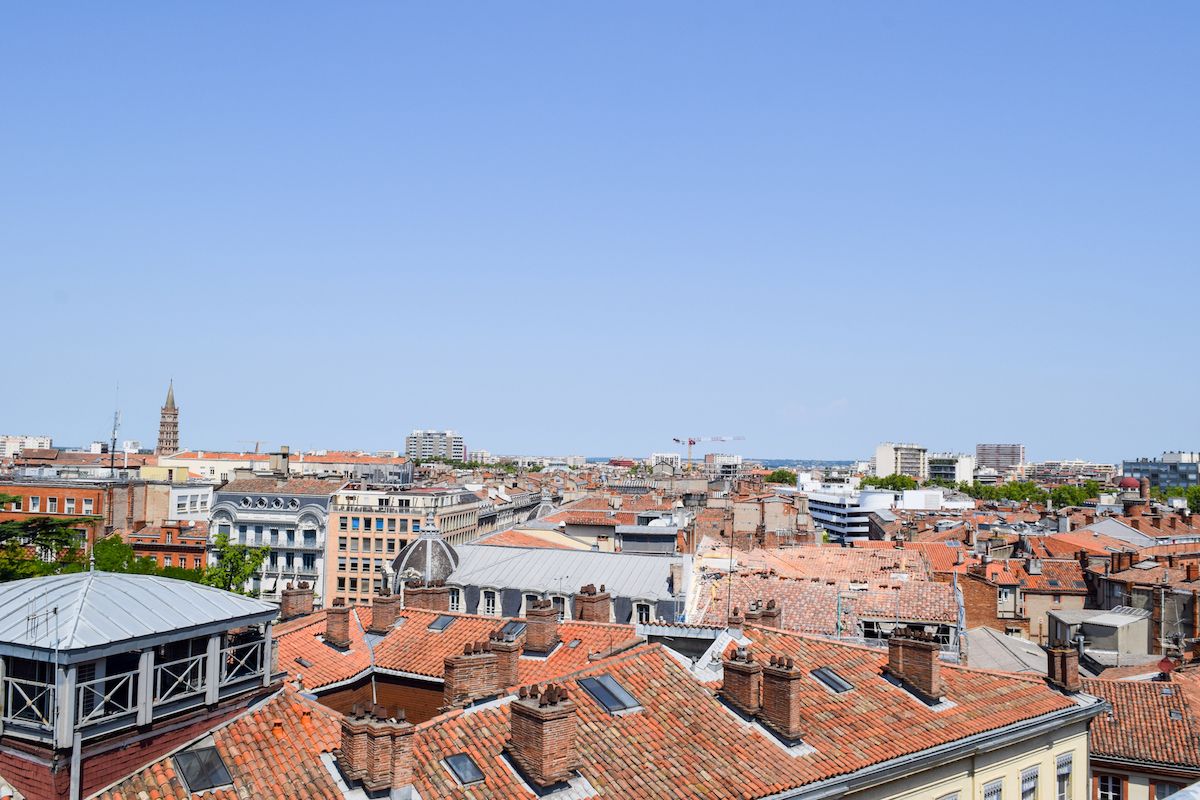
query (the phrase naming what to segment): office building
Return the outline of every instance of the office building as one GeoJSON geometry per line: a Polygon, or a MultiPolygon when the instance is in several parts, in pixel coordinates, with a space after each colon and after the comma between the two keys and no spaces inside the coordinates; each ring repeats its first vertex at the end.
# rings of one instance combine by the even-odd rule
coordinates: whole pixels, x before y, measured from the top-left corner
{"type": "Polygon", "coordinates": [[[966,454],[944,453],[935,453],[928,456],[928,479],[956,483],[971,483],[974,479],[976,463],[976,457],[966,454]]]}
{"type": "Polygon", "coordinates": [[[24,449],[50,449],[52,445],[52,437],[48,436],[13,435],[0,435],[0,459],[14,457],[20,454],[24,449]]]}
{"type": "Polygon", "coordinates": [[[1122,472],[1124,476],[1139,479],[1144,477],[1149,479],[1151,488],[1159,490],[1176,489],[1184,489],[1200,485],[1200,452],[1164,452],[1160,458],[1156,459],[1145,458],[1122,462],[1122,472]]]}
{"type": "Polygon", "coordinates": [[[466,450],[464,438],[456,432],[451,430],[442,431],[430,430],[414,430],[406,439],[405,453],[407,457],[415,459],[430,459],[439,458],[460,461],[466,461],[466,450]]]}
{"type": "Polygon", "coordinates": [[[872,512],[890,509],[896,500],[895,492],[880,490],[860,490],[841,485],[823,485],[817,489],[808,491],[808,506],[813,521],[827,532],[832,541],[842,541],[849,538],[867,538],[869,529],[869,517],[872,512]]]}

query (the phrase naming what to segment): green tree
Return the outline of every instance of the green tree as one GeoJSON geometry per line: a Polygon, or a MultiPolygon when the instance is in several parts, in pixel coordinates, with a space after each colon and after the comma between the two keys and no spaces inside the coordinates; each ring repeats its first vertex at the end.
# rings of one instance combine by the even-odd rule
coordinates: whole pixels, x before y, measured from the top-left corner
{"type": "Polygon", "coordinates": [[[771,483],[792,485],[796,485],[797,481],[797,474],[790,470],[779,468],[768,474],[763,480],[767,483],[771,483]]]}
{"type": "Polygon", "coordinates": [[[98,540],[93,549],[95,567],[98,571],[140,574],[154,574],[158,572],[157,562],[153,559],[136,555],[133,547],[116,534],[98,540]]]}
{"type": "Polygon", "coordinates": [[[214,549],[216,562],[205,569],[201,578],[201,583],[244,595],[243,586],[252,575],[259,570],[269,551],[268,547],[252,547],[231,542],[228,534],[219,533],[214,543],[214,549]]]}
{"type": "Polygon", "coordinates": [[[876,487],[886,489],[893,491],[901,491],[911,489],[916,489],[918,485],[917,481],[910,476],[898,474],[895,474],[883,477],[877,477],[869,476],[862,479],[861,484],[864,487],[876,487]]]}
{"type": "MultiPolygon", "coordinates": [[[[73,571],[82,568],[79,527],[96,519],[91,517],[59,518],[39,516],[0,521],[0,581],[73,571]]],[[[24,498],[0,493],[0,506],[21,502],[24,498]]]]}

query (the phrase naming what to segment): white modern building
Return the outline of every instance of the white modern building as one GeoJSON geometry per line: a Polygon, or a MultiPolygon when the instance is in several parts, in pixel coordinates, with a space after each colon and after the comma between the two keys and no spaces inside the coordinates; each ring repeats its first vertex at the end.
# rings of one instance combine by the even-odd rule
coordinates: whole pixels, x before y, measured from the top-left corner
{"type": "Polygon", "coordinates": [[[172,521],[208,522],[216,484],[199,481],[189,481],[185,483],[171,484],[169,491],[169,501],[168,512],[172,521]]]}
{"type": "Polygon", "coordinates": [[[52,437],[48,436],[13,435],[0,435],[0,458],[13,457],[20,454],[24,449],[47,449],[52,447],[52,437]]]}
{"type": "Polygon", "coordinates": [[[973,482],[976,465],[976,456],[958,453],[933,453],[928,456],[928,479],[933,480],[939,480],[952,482],[956,484],[964,482],[969,483],[973,482]]]}
{"type": "Polygon", "coordinates": [[[890,509],[896,503],[896,493],[886,490],[860,489],[837,485],[824,485],[808,492],[809,510],[814,521],[825,530],[832,541],[842,541],[848,538],[866,538],[868,534],[868,515],[873,512],[890,509]]]}
{"type": "Polygon", "coordinates": [[[442,458],[460,461],[466,461],[466,450],[464,437],[452,430],[439,431],[435,430],[414,430],[406,439],[405,453],[408,458],[423,459],[442,458]]]}
{"type": "Polygon", "coordinates": [[[661,465],[669,467],[673,469],[680,469],[682,466],[683,458],[681,454],[677,453],[651,453],[647,460],[648,466],[655,467],[661,465]]]}
{"type": "Polygon", "coordinates": [[[873,463],[875,476],[882,477],[893,475],[906,475],[920,481],[928,480],[929,470],[927,449],[921,445],[886,442],[876,447],[873,463]]]}
{"type": "Polygon", "coordinates": [[[743,460],[740,455],[716,453],[705,454],[704,461],[704,472],[709,479],[735,478],[739,476],[742,470],[743,460]]]}

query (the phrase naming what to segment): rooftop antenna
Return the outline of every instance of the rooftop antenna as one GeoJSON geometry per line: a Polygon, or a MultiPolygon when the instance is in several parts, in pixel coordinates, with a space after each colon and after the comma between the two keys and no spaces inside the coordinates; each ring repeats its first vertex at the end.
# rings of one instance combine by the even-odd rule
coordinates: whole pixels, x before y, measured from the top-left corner
{"type": "Polygon", "coordinates": [[[119,396],[119,382],[116,388],[115,396],[113,422],[110,444],[110,477],[115,477],[115,454],[117,435],[120,423],[119,396]]]}

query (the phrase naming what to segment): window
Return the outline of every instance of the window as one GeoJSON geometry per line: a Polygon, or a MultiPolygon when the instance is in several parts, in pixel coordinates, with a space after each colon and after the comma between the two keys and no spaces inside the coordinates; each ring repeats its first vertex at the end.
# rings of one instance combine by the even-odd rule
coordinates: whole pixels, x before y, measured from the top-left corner
{"type": "Polygon", "coordinates": [[[558,614],[558,621],[561,622],[566,619],[566,602],[564,597],[558,596],[554,596],[552,600],[553,605],[558,614]]]}
{"type": "Polygon", "coordinates": [[[33,513],[38,513],[41,509],[41,498],[39,497],[32,496],[28,498],[29,500],[29,510],[33,513]]]}
{"type": "Polygon", "coordinates": [[[818,680],[828,688],[835,693],[842,693],[848,691],[854,687],[851,684],[829,667],[821,667],[811,672],[812,676],[818,680]]]}
{"type": "Polygon", "coordinates": [[[1020,776],[1021,784],[1021,800],[1037,800],[1038,792],[1038,785],[1039,771],[1037,766],[1022,771],[1020,776]]]}
{"type": "Polygon", "coordinates": [[[189,793],[196,793],[233,783],[230,774],[215,747],[202,747],[178,753],[174,759],[176,768],[189,793]]]}
{"type": "Polygon", "coordinates": [[[1123,800],[1123,780],[1121,776],[1113,775],[1099,775],[1097,778],[1097,792],[1096,796],[1097,800],[1123,800]]]}
{"type": "Polygon", "coordinates": [[[395,540],[389,539],[386,544],[386,551],[390,554],[395,552],[396,543],[395,540]]]}
{"type": "Polygon", "coordinates": [[[534,603],[540,599],[540,595],[532,593],[527,593],[523,595],[523,606],[525,614],[532,608],[534,603]]]}
{"type": "Polygon", "coordinates": [[[337,591],[345,591],[346,587],[346,577],[339,577],[336,579],[337,591]]]}
{"type": "Polygon", "coordinates": [[[389,518],[387,522],[387,528],[388,532],[396,532],[396,520],[393,518],[389,518]]]}
{"type": "Polygon", "coordinates": [[[82,501],[82,509],[84,514],[92,514],[94,507],[94,500],[91,498],[84,498],[82,501]]]}
{"type": "Polygon", "coordinates": [[[360,517],[352,517],[351,520],[351,528],[354,532],[360,530],[360,517]]]}
{"type": "Polygon", "coordinates": [[[1003,793],[1003,780],[997,780],[985,785],[983,789],[983,800],[1001,800],[1003,793]]]}
{"type": "Polygon", "coordinates": [[[960,800],[960,796],[958,792],[953,792],[939,797],[937,800],[960,800]]]}
{"type": "Polygon", "coordinates": [[[375,518],[375,530],[381,533],[384,529],[384,518],[375,518]]]}
{"type": "Polygon", "coordinates": [[[349,590],[352,592],[358,592],[358,579],[352,576],[349,580],[349,590]]]}
{"type": "MultiPolygon", "coordinates": [[[[70,497],[65,499],[65,512],[68,514],[74,514],[76,510],[76,499],[70,497]]],[[[17,504],[17,508],[19,511],[19,504],[17,504]]]]}
{"type": "Polygon", "coordinates": [[[58,513],[58,497],[47,497],[48,509],[47,508],[48,513],[58,513]]]}
{"type": "Polygon", "coordinates": [[[176,504],[176,510],[178,514],[186,513],[186,502],[184,498],[180,497],[176,504]]]}
{"type": "Polygon", "coordinates": [[[193,569],[199,569],[201,566],[201,558],[198,556],[194,556],[192,560],[193,563],[192,566],[193,569]]]}
{"type": "Polygon", "coordinates": [[[1072,779],[1073,757],[1071,753],[1059,755],[1056,759],[1056,800],[1071,800],[1072,792],[1072,779]]]}
{"type": "Polygon", "coordinates": [[[634,607],[635,608],[636,620],[638,624],[649,624],[651,620],[651,608],[649,604],[645,603],[636,603],[634,607]]]}
{"type": "Polygon", "coordinates": [[[172,555],[163,555],[163,566],[168,567],[172,566],[172,555]]]}
{"type": "Polygon", "coordinates": [[[311,553],[304,553],[302,556],[302,561],[303,567],[307,570],[311,570],[315,569],[315,554],[311,553]]]}
{"type": "Polygon", "coordinates": [[[341,552],[347,552],[347,537],[338,537],[338,550],[341,552]]]}
{"type": "Polygon", "coordinates": [[[461,590],[456,588],[451,588],[449,591],[449,611],[461,612],[462,600],[461,590]]]}
{"type": "Polygon", "coordinates": [[[445,760],[446,765],[459,783],[464,786],[481,782],[484,778],[481,771],[469,754],[461,753],[449,756],[445,760]]]}
{"type": "Polygon", "coordinates": [[[346,531],[348,526],[347,517],[341,516],[343,517],[339,517],[339,531],[346,531]]]}
{"type": "Polygon", "coordinates": [[[349,548],[350,552],[359,552],[360,539],[357,537],[351,537],[349,541],[350,546],[349,548]]]}
{"type": "Polygon", "coordinates": [[[486,590],[482,592],[482,605],[483,609],[481,613],[487,615],[495,615],[497,612],[497,595],[496,591],[486,590]]]}
{"type": "Polygon", "coordinates": [[[374,541],[374,551],[377,553],[382,553],[384,550],[384,540],[381,538],[376,538],[374,541]]]}
{"type": "Polygon", "coordinates": [[[614,679],[608,675],[601,675],[596,677],[583,678],[578,681],[578,685],[583,688],[610,713],[629,710],[639,707],[638,701],[614,679]]]}
{"type": "Polygon", "coordinates": [[[1184,785],[1166,782],[1154,782],[1155,791],[1154,800],[1163,800],[1178,792],[1182,791],[1184,785]]]}

